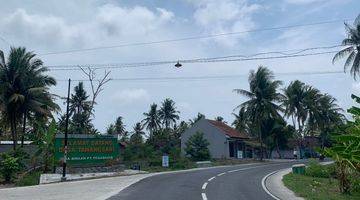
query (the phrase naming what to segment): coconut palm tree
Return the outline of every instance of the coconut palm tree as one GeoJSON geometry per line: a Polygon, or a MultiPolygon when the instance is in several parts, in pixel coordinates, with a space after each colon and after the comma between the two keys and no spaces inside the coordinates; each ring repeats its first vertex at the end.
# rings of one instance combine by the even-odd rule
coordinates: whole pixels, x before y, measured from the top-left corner
{"type": "Polygon", "coordinates": [[[344,65],[344,70],[347,70],[348,67],[351,66],[350,72],[354,78],[355,80],[358,75],[359,75],[360,71],[360,14],[355,20],[353,26],[349,25],[350,24],[345,23],[345,28],[347,33],[347,37],[342,41],[342,45],[346,46],[346,47],[337,53],[335,55],[333,59],[333,63],[338,60],[342,58],[347,57],[347,58],[344,65]]]}
{"type": "Polygon", "coordinates": [[[234,128],[240,132],[244,132],[248,133],[249,132],[248,127],[249,123],[250,123],[246,115],[246,112],[245,107],[240,108],[240,109],[238,114],[233,113],[233,114],[235,118],[234,122],[231,124],[236,127],[234,128]]]}
{"type": "Polygon", "coordinates": [[[189,120],[190,125],[193,125],[200,120],[206,117],[205,116],[205,115],[199,112],[198,112],[197,116],[192,119],[189,119],[189,120]]]}
{"type": "Polygon", "coordinates": [[[293,125],[293,127],[296,127],[296,123],[297,123],[298,131],[299,135],[301,133],[302,127],[306,119],[307,115],[304,103],[307,94],[306,91],[305,83],[302,82],[298,80],[294,80],[296,81],[291,82],[287,87],[283,89],[284,94],[284,98],[282,102],[282,105],[285,109],[284,113],[285,117],[291,117],[293,125]]]}
{"type": "Polygon", "coordinates": [[[35,58],[36,54],[32,52],[27,52],[25,48],[16,48],[12,47],[9,54],[7,61],[5,61],[4,53],[0,50],[0,108],[2,115],[10,126],[13,142],[13,148],[16,149],[17,133],[17,126],[19,126],[22,117],[23,120],[23,135],[25,131],[26,119],[32,114],[33,116],[52,117],[52,112],[57,110],[60,108],[54,102],[54,95],[49,93],[49,87],[56,84],[55,79],[44,74],[47,70],[40,59],[35,58]]]}
{"type": "Polygon", "coordinates": [[[179,111],[176,110],[175,103],[174,101],[168,98],[162,102],[162,105],[159,111],[159,116],[161,121],[167,130],[168,129],[169,129],[171,125],[173,125],[179,118],[179,114],[178,116],[179,111]]]}
{"type": "Polygon", "coordinates": [[[282,82],[274,79],[274,75],[270,70],[265,67],[260,66],[256,72],[252,70],[250,73],[248,81],[249,81],[250,89],[249,91],[241,89],[234,89],[235,92],[248,98],[249,99],[238,106],[234,109],[241,108],[245,108],[246,112],[245,112],[249,119],[253,123],[258,134],[259,139],[261,144],[261,161],[263,158],[263,139],[266,135],[268,130],[263,129],[264,124],[267,120],[275,118],[281,118],[279,112],[284,110],[277,104],[282,100],[283,96],[276,90],[281,86],[282,82]]]}
{"type": "Polygon", "coordinates": [[[143,124],[146,128],[146,129],[150,131],[150,135],[151,137],[152,133],[160,128],[160,123],[159,112],[157,109],[157,104],[154,103],[150,105],[150,109],[148,113],[143,113],[143,114],[145,117],[146,118],[142,120],[143,124]]]}
{"type": "Polygon", "coordinates": [[[120,136],[125,136],[126,132],[127,132],[125,128],[125,126],[123,122],[123,117],[119,116],[116,120],[114,125],[115,129],[115,134],[122,135],[120,136]]]}
{"type": "Polygon", "coordinates": [[[91,101],[88,100],[89,96],[86,92],[84,88],[83,82],[79,82],[77,86],[74,87],[74,94],[71,94],[71,97],[69,103],[69,114],[71,115],[78,114],[84,112],[88,113],[89,112],[93,112],[89,109],[91,109],[91,101]]]}
{"type": "Polygon", "coordinates": [[[143,135],[145,135],[145,132],[143,131],[143,127],[139,121],[138,124],[137,122],[133,128],[133,132],[130,138],[130,143],[136,145],[142,144],[143,142],[143,135]]]}

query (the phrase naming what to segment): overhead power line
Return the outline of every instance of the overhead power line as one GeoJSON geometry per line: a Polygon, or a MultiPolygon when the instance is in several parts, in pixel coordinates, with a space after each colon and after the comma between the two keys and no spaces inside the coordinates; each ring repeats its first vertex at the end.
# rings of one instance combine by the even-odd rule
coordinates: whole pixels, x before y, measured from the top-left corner
{"type": "Polygon", "coordinates": [[[266,28],[254,29],[242,31],[222,33],[206,35],[198,36],[194,36],[164,40],[141,42],[127,43],[109,46],[102,46],[89,48],[77,49],[67,50],[61,51],[47,52],[38,54],[38,55],[43,56],[50,55],[63,54],[79,52],[93,51],[105,49],[109,49],[125,47],[136,46],[152,45],[166,43],[178,42],[190,40],[206,39],[211,38],[227,36],[242,34],[247,33],[258,32],[278,30],[287,29],[310,26],[322,25],[335,23],[353,20],[355,19],[335,19],[337,20],[332,20],[316,22],[300,24],[284,26],[272,27],[266,28]]]}
{"type": "MultiPolygon", "coordinates": [[[[194,76],[174,77],[146,77],[126,78],[111,78],[111,81],[162,81],[183,80],[204,80],[225,79],[230,79],[249,76],[247,75],[249,74],[240,74],[236,75],[227,75],[207,76],[194,76]]],[[[293,72],[279,73],[275,73],[275,75],[318,75],[335,74],[344,73],[344,71],[314,71],[312,72],[293,72]]],[[[90,81],[87,79],[73,79],[73,81],[81,81],[85,82],[86,81],[90,81]]],[[[57,79],[57,81],[69,81],[66,79],[57,79]]]]}
{"type": "Polygon", "coordinates": [[[89,67],[93,69],[109,69],[130,68],[134,68],[150,66],[156,66],[160,65],[173,64],[177,62],[185,63],[189,64],[194,63],[206,63],[229,62],[239,62],[243,61],[262,60],[280,59],[311,56],[319,55],[336,53],[338,51],[323,51],[321,52],[317,52],[297,54],[293,54],[274,56],[251,57],[242,55],[237,55],[217,57],[207,58],[190,59],[184,60],[174,60],[162,61],[150,62],[128,63],[99,64],[69,65],[47,66],[49,68],[54,71],[71,71],[82,70],[78,67],[89,67]]]}

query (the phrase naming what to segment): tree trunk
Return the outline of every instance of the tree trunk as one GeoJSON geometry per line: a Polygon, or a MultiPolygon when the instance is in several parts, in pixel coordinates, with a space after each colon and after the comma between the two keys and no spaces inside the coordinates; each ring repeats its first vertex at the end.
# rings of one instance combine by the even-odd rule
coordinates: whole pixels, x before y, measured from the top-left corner
{"type": "Polygon", "coordinates": [[[24,143],[24,138],[26,130],[26,115],[27,111],[25,109],[23,116],[23,127],[21,139],[21,147],[23,147],[24,143]]]}
{"type": "Polygon", "coordinates": [[[282,154],[281,156],[279,145],[277,140],[276,139],[276,144],[277,152],[279,156],[280,160],[282,158],[282,154]]]}
{"type": "Polygon", "coordinates": [[[16,127],[16,124],[15,117],[11,117],[10,126],[11,124],[11,131],[13,143],[13,149],[15,152],[16,148],[17,142],[16,127]]]}
{"type": "Polygon", "coordinates": [[[263,145],[262,134],[260,131],[260,155],[261,153],[260,157],[260,161],[263,161],[263,145]]]}

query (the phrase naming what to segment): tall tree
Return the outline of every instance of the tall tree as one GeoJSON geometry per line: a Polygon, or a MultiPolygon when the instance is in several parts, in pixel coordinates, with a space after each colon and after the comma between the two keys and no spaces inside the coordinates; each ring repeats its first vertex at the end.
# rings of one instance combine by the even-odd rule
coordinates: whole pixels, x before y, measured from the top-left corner
{"type": "Polygon", "coordinates": [[[106,134],[109,135],[114,135],[115,133],[115,128],[114,124],[110,124],[107,128],[106,130],[106,134]]]}
{"type": "Polygon", "coordinates": [[[342,45],[346,46],[346,47],[337,53],[335,55],[333,59],[333,63],[338,60],[342,58],[347,57],[347,58],[344,65],[344,70],[347,70],[348,67],[351,66],[350,72],[355,80],[358,75],[359,75],[360,71],[360,14],[355,20],[353,26],[349,25],[350,24],[345,23],[345,29],[347,33],[347,37],[342,41],[342,45]]]}
{"type": "Polygon", "coordinates": [[[125,126],[123,122],[123,118],[124,117],[121,116],[117,117],[117,118],[115,122],[114,129],[115,127],[115,134],[117,134],[121,136],[122,137],[124,137],[125,136],[127,132],[125,126]]]}
{"type": "Polygon", "coordinates": [[[233,114],[235,118],[234,122],[231,124],[236,127],[234,128],[240,132],[243,132],[250,133],[249,128],[250,121],[248,120],[246,111],[245,107],[243,107],[239,109],[239,113],[237,114],[233,114]]]}
{"type": "Polygon", "coordinates": [[[205,115],[199,112],[195,118],[194,116],[194,118],[189,120],[190,124],[191,125],[195,124],[195,123],[204,118],[205,118],[205,115]]]}
{"type": "Polygon", "coordinates": [[[91,101],[88,100],[89,96],[84,88],[83,82],[79,82],[77,86],[74,87],[74,92],[71,96],[69,103],[69,115],[72,116],[70,125],[70,129],[69,127],[71,133],[82,134],[92,134],[97,133],[97,130],[96,130],[91,122],[90,115],[92,112],[91,101]]]}
{"type": "Polygon", "coordinates": [[[284,96],[282,103],[283,108],[284,106],[285,112],[284,110],[285,117],[291,118],[294,128],[297,125],[299,136],[301,136],[302,127],[306,120],[307,116],[306,108],[305,106],[305,102],[308,97],[307,96],[308,92],[305,83],[302,82],[298,80],[296,80],[292,82],[284,89],[283,88],[284,96]]]}
{"type": "Polygon", "coordinates": [[[130,143],[137,146],[138,145],[142,144],[143,142],[143,135],[145,135],[145,132],[143,131],[143,127],[139,121],[138,124],[137,122],[133,128],[133,132],[130,138],[130,143]]]}
{"type": "Polygon", "coordinates": [[[176,110],[175,103],[174,101],[168,98],[162,102],[162,105],[159,112],[160,121],[161,120],[166,129],[169,129],[171,125],[175,124],[177,119],[179,119],[179,114],[178,116],[179,111],[176,110]]]}
{"type": "Polygon", "coordinates": [[[157,109],[157,104],[154,103],[150,105],[150,109],[148,113],[144,113],[142,114],[146,117],[142,120],[144,127],[145,125],[146,129],[150,131],[150,135],[152,135],[153,132],[159,129],[161,124],[159,115],[159,111],[157,109]]]}
{"type": "Polygon", "coordinates": [[[249,99],[241,104],[235,108],[245,108],[247,112],[245,112],[248,117],[253,123],[258,133],[258,137],[261,144],[261,161],[263,158],[263,139],[269,131],[263,128],[266,121],[270,119],[277,118],[281,118],[279,112],[284,110],[278,105],[283,98],[282,94],[278,93],[277,89],[281,86],[282,82],[278,80],[274,80],[274,75],[270,70],[265,67],[260,66],[256,71],[250,71],[249,80],[250,89],[249,91],[241,89],[234,89],[235,92],[244,96],[249,99]]]}
{"type": "Polygon", "coordinates": [[[70,115],[77,114],[84,112],[92,112],[91,109],[91,101],[88,100],[89,96],[84,88],[84,86],[83,82],[79,82],[77,86],[74,87],[74,94],[71,94],[71,97],[69,103],[70,104],[69,107],[70,115]]]}
{"type": "Polygon", "coordinates": [[[26,119],[31,115],[38,117],[52,117],[52,112],[57,110],[60,108],[54,102],[54,96],[49,91],[49,87],[55,85],[56,83],[55,79],[49,76],[45,75],[47,68],[43,66],[43,62],[39,59],[35,58],[37,56],[32,52],[27,52],[25,48],[21,47],[17,48],[11,47],[11,49],[7,61],[5,61],[4,53],[0,50],[0,108],[2,115],[10,126],[13,142],[13,148],[16,149],[17,133],[17,128],[22,121],[23,130],[22,141],[24,140],[25,129],[26,125],[26,119]]]}

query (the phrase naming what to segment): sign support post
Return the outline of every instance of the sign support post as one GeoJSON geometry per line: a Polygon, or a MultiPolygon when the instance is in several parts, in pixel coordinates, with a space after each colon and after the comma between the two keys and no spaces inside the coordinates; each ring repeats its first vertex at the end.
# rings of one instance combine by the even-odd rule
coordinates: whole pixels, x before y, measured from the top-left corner
{"type": "Polygon", "coordinates": [[[66,172],[67,162],[68,144],[68,130],[69,112],[69,107],[70,89],[71,79],[69,79],[68,82],[68,87],[67,104],[66,115],[65,130],[64,147],[63,168],[61,181],[66,181],[66,172]]]}

